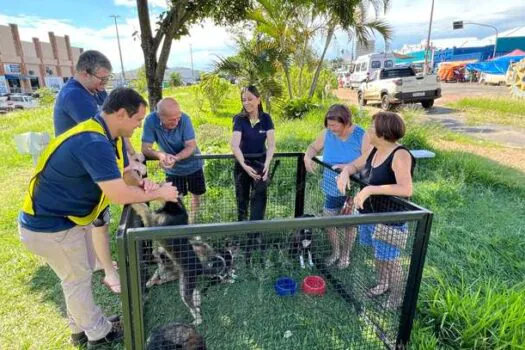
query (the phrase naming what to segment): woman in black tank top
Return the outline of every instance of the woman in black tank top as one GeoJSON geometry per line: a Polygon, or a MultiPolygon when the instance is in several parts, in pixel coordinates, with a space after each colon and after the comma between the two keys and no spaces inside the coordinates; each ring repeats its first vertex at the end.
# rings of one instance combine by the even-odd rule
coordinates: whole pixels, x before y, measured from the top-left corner
{"type": "MultiPolygon", "coordinates": [[[[372,125],[368,131],[370,142],[373,147],[370,152],[344,167],[337,181],[339,190],[344,194],[350,183],[349,176],[364,169],[366,186],[354,197],[354,204],[360,213],[370,213],[388,211],[382,205],[384,196],[393,196],[408,197],[412,195],[412,176],[415,165],[415,160],[408,150],[397,142],[405,134],[405,125],[401,117],[395,113],[389,112],[379,112],[373,116],[372,125]]],[[[398,237],[406,234],[406,226],[403,222],[385,225],[381,224],[373,225],[368,234],[374,233],[370,240],[374,248],[377,274],[377,285],[369,290],[368,295],[372,297],[381,295],[390,291],[387,301],[387,307],[396,308],[401,305],[403,296],[403,271],[399,260],[400,250],[404,243],[393,242],[394,236],[398,237]],[[397,236],[392,232],[397,231],[397,236]]]]}

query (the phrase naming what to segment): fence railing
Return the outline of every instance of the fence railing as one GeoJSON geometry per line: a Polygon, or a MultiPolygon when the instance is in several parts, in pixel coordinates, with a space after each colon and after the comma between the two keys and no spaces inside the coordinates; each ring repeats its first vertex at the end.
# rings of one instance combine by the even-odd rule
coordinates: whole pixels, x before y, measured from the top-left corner
{"type": "MultiPolygon", "coordinates": [[[[373,213],[331,216],[327,207],[327,195],[336,195],[334,187],[336,172],[317,159],[318,169],[312,174],[305,172],[302,153],[275,154],[275,162],[280,161],[269,186],[265,220],[239,222],[235,192],[234,159],[231,155],[203,155],[206,189],[192,225],[144,228],[134,211],[128,206],[124,207],[117,237],[122,290],[122,300],[126,349],[145,349],[152,344],[148,341],[161,327],[174,322],[190,323],[193,319],[187,308],[180,300],[178,282],[146,287],[157,269],[152,251],[161,242],[169,250],[184,239],[192,240],[197,236],[217,253],[229,242],[237,248],[233,258],[236,277],[232,283],[209,286],[206,277],[199,277],[197,286],[202,292],[202,325],[196,327],[211,348],[245,348],[249,342],[264,348],[383,348],[396,348],[406,345],[410,337],[433,213],[402,198],[382,197],[374,202],[373,213]],[[273,290],[275,280],[285,275],[299,282],[307,275],[320,275],[327,283],[327,293],[322,297],[314,298],[298,293],[292,298],[278,297],[273,290]],[[347,239],[351,244],[348,266],[326,265],[334,251],[333,236],[338,236],[343,250],[347,239]],[[376,296],[370,294],[371,287],[379,283],[381,273],[386,271],[393,277],[389,292],[376,296]],[[293,242],[304,230],[312,232],[311,245],[306,251],[293,242]],[[392,308],[387,305],[394,297],[397,282],[402,302],[392,308]],[[301,268],[297,256],[305,252],[306,268],[301,268]],[[259,240],[258,251],[253,250],[254,236],[259,240]],[[311,257],[312,267],[308,266],[308,253],[311,257]],[[282,337],[288,329],[292,335],[282,337]],[[299,217],[309,213],[314,217],[299,217]],[[251,302],[256,297],[259,303],[251,302]]],[[[150,162],[148,166],[149,176],[160,181],[164,176],[156,164],[150,162]]],[[[363,184],[355,177],[350,194],[358,192],[363,184]]],[[[204,267],[207,262],[199,257],[204,267]]]]}

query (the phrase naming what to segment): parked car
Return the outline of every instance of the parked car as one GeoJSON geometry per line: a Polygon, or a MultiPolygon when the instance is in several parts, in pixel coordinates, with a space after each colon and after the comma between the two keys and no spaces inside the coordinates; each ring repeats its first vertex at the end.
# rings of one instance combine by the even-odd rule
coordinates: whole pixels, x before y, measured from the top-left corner
{"type": "Polygon", "coordinates": [[[7,106],[13,109],[21,109],[34,108],[38,106],[38,100],[34,99],[33,97],[21,94],[14,94],[7,97],[7,106]]]}
{"type": "Polygon", "coordinates": [[[409,103],[421,103],[424,108],[429,108],[433,106],[434,100],[441,97],[441,88],[436,75],[418,75],[411,66],[404,68],[392,68],[379,70],[371,74],[360,86],[358,92],[358,98],[360,105],[365,105],[370,102],[380,104],[384,110],[389,110],[394,104],[409,103]]]}

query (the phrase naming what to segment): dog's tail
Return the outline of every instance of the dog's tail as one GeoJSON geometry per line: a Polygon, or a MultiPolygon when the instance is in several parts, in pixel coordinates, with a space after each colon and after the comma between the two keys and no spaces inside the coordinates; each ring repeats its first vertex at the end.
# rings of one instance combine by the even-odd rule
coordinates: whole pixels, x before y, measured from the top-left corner
{"type": "Polygon", "coordinates": [[[135,203],[130,205],[134,211],[140,217],[145,227],[149,227],[154,226],[151,213],[150,212],[149,207],[144,203],[135,203]]]}

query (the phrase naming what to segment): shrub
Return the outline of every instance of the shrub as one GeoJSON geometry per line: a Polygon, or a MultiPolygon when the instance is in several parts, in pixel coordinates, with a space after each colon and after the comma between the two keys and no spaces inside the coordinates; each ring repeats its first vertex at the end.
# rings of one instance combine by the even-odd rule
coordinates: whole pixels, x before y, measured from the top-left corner
{"type": "Polygon", "coordinates": [[[226,80],[222,78],[216,74],[207,74],[202,77],[202,80],[200,86],[205,97],[208,101],[212,112],[215,113],[222,104],[227,97],[229,89],[231,84],[226,80]]]}
{"type": "Polygon", "coordinates": [[[176,87],[183,85],[183,80],[181,74],[178,72],[172,72],[169,77],[170,84],[171,86],[176,87]]]}
{"type": "Polygon", "coordinates": [[[299,119],[303,117],[306,113],[319,107],[318,105],[313,103],[307,98],[296,98],[287,101],[282,108],[282,114],[285,119],[299,119]]]}
{"type": "Polygon", "coordinates": [[[49,88],[45,87],[41,88],[40,88],[35,92],[37,93],[39,97],[38,98],[41,105],[44,106],[52,105],[55,101],[55,96],[56,98],[55,92],[49,88]]]}

